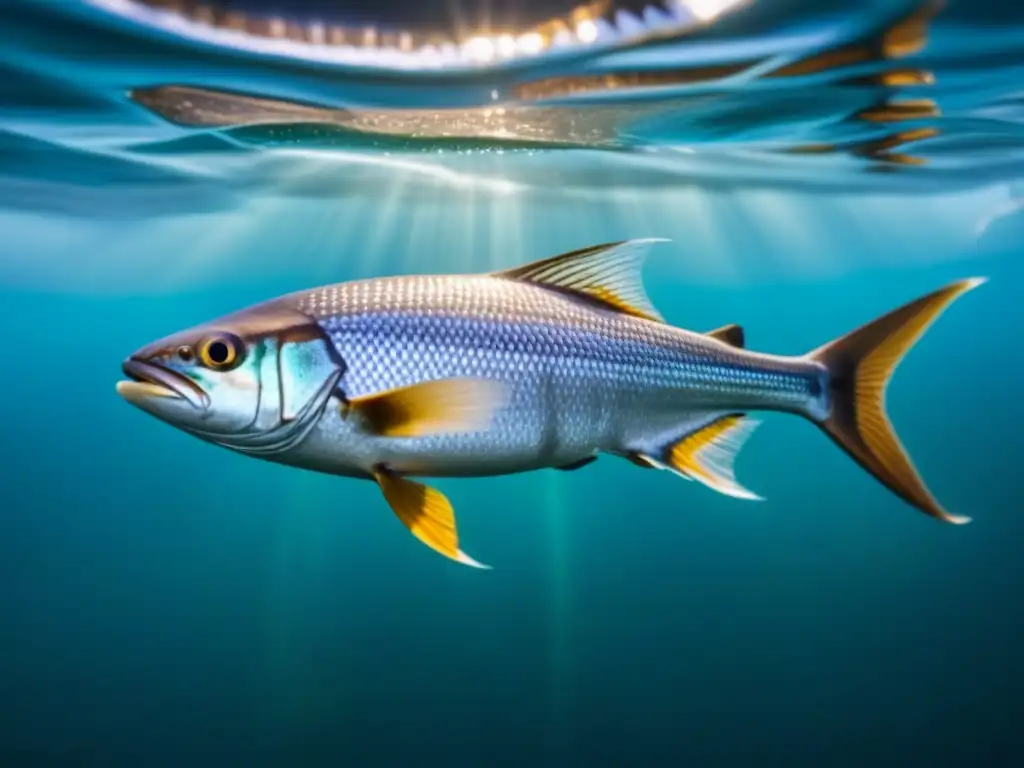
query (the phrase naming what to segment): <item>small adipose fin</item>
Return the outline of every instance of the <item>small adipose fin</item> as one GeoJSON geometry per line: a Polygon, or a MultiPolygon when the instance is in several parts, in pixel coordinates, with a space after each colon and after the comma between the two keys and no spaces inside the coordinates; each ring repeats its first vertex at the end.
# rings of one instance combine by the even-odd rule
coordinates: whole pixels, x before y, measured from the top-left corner
{"type": "Polygon", "coordinates": [[[390,437],[415,437],[440,433],[467,432],[486,430],[490,425],[495,412],[506,404],[508,393],[506,386],[499,382],[487,379],[460,378],[430,381],[352,399],[342,405],[343,414],[354,414],[363,421],[365,428],[374,434],[390,437]]]}
{"type": "Polygon", "coordinates": [[[571,471],[579,469],[588,465],[597,460],[597,456],[589,456],[565,465],[555,467],[556,469],[564,471],[571,471]]]}
{"type": "Polygon", "coordinates": [[[737,324],[729,324],[705,333],[705,335],[716,339],[737,348],[745,348],[745,333],[743,327],[737,324]]]}
{"type": "Polygon", "coordinates": [[[741,414],[728,414],[714,420],[687,435],[666,449],[661,459],[662,464],[688,478],[697,481],[718,492],[737,498],[753,500],[763,500],[760,496],[747,489],[736,481],[734,470],[735,457],[760,422],[741,414]]]}
{"type": "Polygon", "coordinates": [[[383,468],[374,471],[374,476],[385,498],[398,518],[415,537],[432,549],[457,562],[470,566],[485,569],[489,567],[474,560],[459,549],[457,529],[452,506],[446,496],[435,489],[399,476],[383,468]]]}
{"type": "Polygon", "coordinates": [[[659,237],[624,241],[593,246],[499,272],[493,272],[491,276],[528,282],[585,298],[617,311],[659,322],[666,322],[650,301],[643,286],[641,270],[650,245],[668,241],[659,237]]]}

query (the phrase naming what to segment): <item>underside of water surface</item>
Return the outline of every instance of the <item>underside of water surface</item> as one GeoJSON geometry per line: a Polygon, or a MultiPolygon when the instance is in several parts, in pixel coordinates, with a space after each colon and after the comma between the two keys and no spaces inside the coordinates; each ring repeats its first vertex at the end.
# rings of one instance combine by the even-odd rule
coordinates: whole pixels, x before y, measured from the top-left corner
{"type": "Polygon", "coordinates": [[[0,3],[0,316],[8,337],[0,479],[0,761],[3,765],[544,766],[738,766],[1011,765],[1022,744],[1021,479],[1024,316],[1024,6],[1016,0],[283,0],[6,0],[0,3]],[[665,238],[643,270],[647,293],[670,324],[701,331],[739,323],[751,350],[799,356],[920,295],[961,278],[990,278],[941,319],[900,368],[888,393],[890,417],[934,492],[973,524],[947,527],[910,509],[802,420],[772,416],[738,458],[738,473],[765,501],[752,505],[610,456],[573,471],[438,482],[454,503],[466,547],[496,568],[482,575],[429,553],[392,518],[375,484],[267,464],[209,446],[133,411],[113,394],[123,357],[153,339],[293,290],[379,275],[485,272],[625,238],[665,238]]]}
{"type": "MultiPolygon", "coordinates": [[[[193,243],[182,259],[197,262],[191,275],[237,271],[224,231],[284,241],[281,246],[338,253],[343,242],[374,263],[383,247],[409,251],[423,226],[440,234],[433,247],[456,251],[467,269],[529,258],[532,247],[524,221],[552,227],[583,206],[596,238],[616,236],[603,225],[622,215],[637,222],[637,232],[684,240],[693,270],[724,277],[814,262],[845,269],[829,253],[807,254],[808,239],[853,215],[869,259],[940,258],[949,247],[966,248],[993,215],[1015,210],[1023,153],[1020,98],[1022,34],[995,2],[948,7],[940,0],[808,5],[727,0],[582,6],[495,4],[473,14],[431,13],[420,4],[372,6],[308,2],[288,5],[140,0],[13,0],[0,8],[0,198],[9,227],[26,229],[25,220],[43,214],[78,220],[60,233],[41,230],[36,250],[55,253],[119,220],[124,236],[88,259],[89,270],[63,269],[72,280],[135,288],[166,270],[166,259],[136,257],[172,241],[193,243]],[[312,220],[302,240],[285,224],[298,216],[312,220]],[[955,215],[937,213],[936,199],[956,196],[955,215]],[[413,228],[394,222],[395,211],[412,212],[413,228]],[[212,213],[222,214],[226,226],[207,226],[212,213]],[[157,242],[139,240],[141,221],[157,242]],[[383,245],[351,240],[372,236],[383,245]]],[[[53,264],[16,255],[3,266],[20,280],[47,282],[53,264]]]]}
{"type": "MultiPolygon", "coordinates": [[[[336,44],[322,22],[256,14],[266,30],[239,13],[213,13],[209,5],[158,0],[99,0],[23,3],[16,0],[4,7],[4,105],[9,144],[42,142],[84,170],[116,167],[130,184],[128,167],[151,183],[193,183],[272,190],[279,174],[259,172],[268,147],[296,151],[334,149],[338,155],[417,157],[424,165],[486,180],[498,177],[527,187],[546,186],[544,174],[556,167],[561,189],[607,189],[601,179],[613,172],[615,189],[683,186],[926,190],[937,185],[967,187],[1015,177],[1021,165],[1019,94],[1021,33],[980,12],[975,19],[947,11],[942,0],[866,3],[854,14],[840,5],[800,6],[732,0],[671,0],[667,6],[576,11],[576,26],[540,24],[464,30],[443,43],[398,44],[369,24],[358,39],[348,30],[336,44]],[[47,108],[75,110],[81,121],[46,120],[47,108]],[[990,25],[973,35],[970,24],[990,25]]],[[[297,175],[311,162],[302,155],[293,158],[297,175]]]]}

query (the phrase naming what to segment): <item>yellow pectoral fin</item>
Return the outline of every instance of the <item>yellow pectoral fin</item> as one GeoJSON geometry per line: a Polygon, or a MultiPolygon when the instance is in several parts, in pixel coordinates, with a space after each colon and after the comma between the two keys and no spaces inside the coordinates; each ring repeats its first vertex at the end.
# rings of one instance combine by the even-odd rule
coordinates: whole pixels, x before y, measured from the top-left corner
{"type": "Polygon", "coordinates": [[[386,437],[414,437],[439,433],[484,431],[489,427],[496,411],[506,404],[508,397],[507,386],[499,382],[486,379],[459,378],[430,381],[381,393],[354,398],[344,408],[358,416],[369,431],[386,437]]]}
{"type": "Polygon", "coordinates": [[[385,498],[398,518],[420,541],[441,554],[462,564],[485,569],[489,567],[474,560],[459,549],[457,529],[453,509],[448,499],[440,492],[430,487],[401,477],[384,470],[378,470],[373,474],[385,498]]]}

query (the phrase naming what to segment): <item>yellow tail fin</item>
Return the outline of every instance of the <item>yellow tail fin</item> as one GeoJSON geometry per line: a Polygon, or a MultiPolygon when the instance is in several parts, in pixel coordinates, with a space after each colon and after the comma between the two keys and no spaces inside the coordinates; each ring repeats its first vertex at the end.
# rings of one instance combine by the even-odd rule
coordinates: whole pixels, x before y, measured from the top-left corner
{"type": "Polygon", "coordinates": [[[810,353],[808,357],[822,363],[829,371],[831,411],[829,416],[819,424],[828,435],[879,481],[910,504],[929,515],[950,523],[961,524],[969,522],[971,518],[950,514],[935,500],[920,477],[892,427],[885,410],[885,395],[887,384],[900,361],[944,310],[963,294],[986,281],[982,277],[958,281],[909,303],[810,353]]]}

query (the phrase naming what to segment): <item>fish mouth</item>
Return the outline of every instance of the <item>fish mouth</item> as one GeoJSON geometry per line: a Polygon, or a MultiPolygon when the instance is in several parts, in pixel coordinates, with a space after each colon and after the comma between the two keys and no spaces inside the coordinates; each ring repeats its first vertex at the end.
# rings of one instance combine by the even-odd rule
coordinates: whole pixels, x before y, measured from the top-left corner
{"type": "Polygon", "coordinates": [[[491,65],[527,60],[553,51],[623,46],[690,33],[753,0],[583,0],[508,3],[505,10],[484,2],[478,12],[466,14],[451,22],[451,7],[446,3],[422,3],[418,10],[393,8],[381,1],[371,12],[364,6],[346,15],[345,3],[337,3],[339,21],[308,14],[303,19],[282,0],[277,13],[270,11],[267,3],[232,0],[89,0],[113,13],[183,34],[218,38],[221,42],[282,52],[285,45],[293,55],[319,58],[321,54],[376,66],[404,68],[439,68],[491,65]]]}
{"type": "Polygon", "coordinates": [[[133,359],[129,359],[122,364],[123,372],[129,379],[117,382],[117,391],[124,399],[133,404],[140,405],[159,399],[184,400],[196,409],[205,409],[209,403],[209,398],[197,384],[182,375],[161,366],[133,359]]]}

